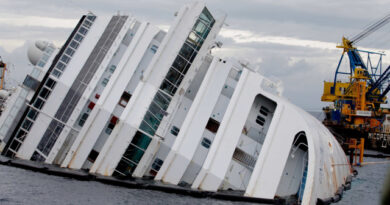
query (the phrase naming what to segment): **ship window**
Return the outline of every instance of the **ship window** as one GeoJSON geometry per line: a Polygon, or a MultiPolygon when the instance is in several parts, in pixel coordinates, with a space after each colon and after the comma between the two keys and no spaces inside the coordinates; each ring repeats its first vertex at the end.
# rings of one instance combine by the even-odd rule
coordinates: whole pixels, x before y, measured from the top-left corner
{"type": "Polygon", "coordinates": [[[109,135],[110,135],[114,127],[115,126],[110,123],[106,129],[105,128],[105,133],[109,135]]]}
{"type": "Polygon", "coordinates": [[[88,28],[90,28],[92,24],[90,21],[85,20],[83,23],[84,26],[88,28]]]}
{"type": "Polygon", "coordinates": [[[84,35],[89,31],[85,28],[83,27],[80,27],[79,32],[80,33],[84,35]]]}
{"type": "Polygon", "coordinates": [[[35,161],[37,161],[42,162],[46,160],[45,157],[44,157],[36,151],[35,150],[30,160],[35,161]]]}
{"type": "Polygon", "coordinates": [[[70,44],[70,47],[74,48],[72,49],[77,49],[79,45],[80,44],[75,41],[73,39],[70,44]]]}
{"type": "Polygon", "coordinates": [[[83,38],[80,34],[76,34],[74,39],[80,42],[84,39],[83,38]]]}
{"type": "Polygon", "coordinates": [[[205,138],[203,138],[201,144],[203,146],[208,149],[209,147],[210,149],[211,141],[209,139],[205,138]]]}
{"type": "Polygon", "coordinates": [[[109,80],[110,79],[104,78],[102,82],[102,85],[105,87],[107,84],[109,80]]]}
{"type": "Polygon", "coordinates": [[[149,107],[149,110],[148,111],[152,113],[160,122],[164,116],[166,112],[167,111],[162,110],[156,103],[152,101],[152,102],[149,107]]]}
{"type": "Polygon", "coordinates": [[[93,21],[97,18],[95,17],[97,16],[89,15],[87,17],[88,20],[93,21]]]}
{"type": "Polygon", "coordinates": [[[44,103],[44,101],[40,98],[38,97],[35,102],[34,105],[35,108],[40,109],[43,107],[44,103]]]}
{"type": "Polygon", "coordinates": [[[110,72],[113,73],[115,71],[116,67],[115,65],[111,65],[109,69],[110,72]]]}
{"type": "Polygon", "coordinates": [[[262,126],[265,124],[265,118],[261,117],[262,116],[257,116],[256,121],[256,123],[262,126]]]}
{"type": "Polygon", "coordinates": [[[40,61],[38,63],[39,68],[40,67],[44,67],[45,63],[46,62],[40,61]]]}
{"type": "Polygon", "coordinates": [[[174,69],[170,69],[166,76],[166,79],[170,82],[172,82],[172,84],[176,85],[180,84],[182,78],[183,78],[182,74],[177,71],[174,69]]]}
{"type": "Polygon", "coordinates": [[[96,162],[95,161],[99,154],[100,153],[95,150],[93,148],[89,154],[88,158],[87,158],[90,162],[94,163],[92,162],[96,162]]]}
{"type": "Polygon", "coordinates": [[[219,122],[211,118],[209,118],[209,120],[206,126],[206,130],[207,128],[210,132],[215,133],[217,132],[220,124],[219,123],[219,122]]]}
{"type": "MultiPolygon", "coordinates": [[[[30,76],[36,79],[37,79],[42,72],[38,69],[37,68],[33,68],[32,73],[31,71],[30,76]]],[[[44,66],[39,66],[42,67],[44,66]]],[[[41,60],[40,62],[42,62],[41,60]]]]}
{"type": "Polygon", "coordinates": [[[15,137],[15,138],[21,140],[19,141],[24,141],[25,138],[28,133],[26,132],[22,129],[20,129],[18,133],[15,137]]]}
{"type": "Polygon", "coordinates": [[[78,125],[82,127],[87,119],[89,115],[88,113],[83,113],[83,114],[80,119],[78,124],[80,124],[78,125]]]}
{"type": "Polygon", "coordinates": [[[48,88],[53,88],[54,87],[56,83],[53,79],[49,78],[48,79],[45,84],[48,88]]]}
{"type": "Polygon", "coordinates": [[[234,70],[236,69],[231,69],[229,73],[229,77],[235,80],[236,81],[238,81],[242,72],[243,71],[234,70]]]}
{"type": "Polygon", "coordinates": [[[23,124],[22,127],[24,129],[29,131],[33,123],[33,122],[27,119],[25,119],[23,124]]]}
{"type": "Polygon", "coordinates": [[[61,57],[61,61],[65,63],[67,63],[71,60],[70,59],[68,56],[64,55],[61,57]]]}
{"type": "Polygon", "coordinates": [[[172,135],[177,136],[180,130],[180,129],[175,126],[172,126],[171,131],[170,130],[171,134],[174,134],[172,135]]]}
{"type": "Polygon", "coordinates": [[[16,139],[18,139],[22,141],[23,141],[25,137],[27,134],[28,133],[22,130],[19,130],[17,136],[16,134],[16,139]]]}
{"type": "MultiPolygon", "coordinates": [[[[145,132],[151,135],[155,135],[154,134],[156,130],[155,128],[152,128],[152,126],[149,124],[144,120],[143,120],[140,126],[140,129],[145,132]]],[[[153,126],[155,127],[159,125],[159,123],[156,123],[156,126],[153,126]]],[[[145,117],[147,117],[146,115],[145,117]]]]}
{"type": "Polygon", "coordinates": [[[35,91],[36,90],[38,89],[40,82],[34,78],[29,75],[27,75],[23,82],[23,86],[24,85],[29,88],[35,91]]]}
{"type": "Polygon", "coordinates": [[[158,91],[157,96],[156,94],[153,100],[153,102],[154,102],[163,109],[165,110],[167,109],[170,102],[170,100],[169,96],[160,91],[158,91]]]}
{"type": "Polygon", "coordinates": [[[68,47],[65,52],[67,55],[72,56],[73,56],[74,52],[75,52],[72,48],[68,47]]]}
{"type": "Polygon", "coordinates": [[[118,104],[123,107],[127,107],[126,106],[131,97],[131,94],[130,94],[125,91],[125,93],[124,91],[120,99],[118,104]]]}
{"type": "Polygon", "coordinates": [[[177,70],[182,73],[186,73],[188,69],[191,65],[188,61],[183,58],[182,57],[178,55],[173,63],[172,67],[173,67],[177,70]]]}
{"type": "Polygon", "coordinates": [[[119,117],[113,116],[110,121],[110,123],[115,124],[113,125],[117,124],[117,123],[119,119],[117,118],[119,117]]]}
{"type": "Polygon", "coordinates": [[[88,105],[88,109],[92,110],[94,108],[95,104],[94,102],[90,102],[88,105]]]}
{"type": "Polygon", "coordinates": [[[119,119],[115,116],[113,116],[110,121],[105,131],[107,134],[111,134],[111,133],[115,126],[118,120],[119,119]]]}
{"type": "Polygon", "coordinates": [[[61,71],[63,71],[65,68],[65,64],[61,62],[58,62],[56,66],[57,69],[61,71]]]}
{"type": "Polygon", "coordinates": [[[153,53],[156,53],[158,48],[156,45],[152,45],[151,48],[150,48],[153,53]]]}
{"type": "Polygon", "coordinates": [[[92,21],[86,20],[83,22],[83,26],[87,27],[85,28],[90,28],[92,25],[92,21]]]}
{"type": "Polygon", "coordinates": [[[203,43],[203,39],[198,36],[198,35],[193,32],[191,32],[186,41],[187,41],[188,45],[189,44],[198,51],[199,51],[201,46],[203,43]]]}
{"type": "Polygon", "coordinates": [[[44,89],[43,87],[39,94],[39,96],[43,98],[43,99],[47,99],[48,95],[50,94],[50,90],[48,90],[48,89],[44,87],[44,89]]]}
{"type": "Polygon", "coordinates": [[[52,74],[58,78],[60,77],[62,73],[56,69],[54,69],[52,73],[52,74]]]}
{"type": "Polygon", "coordinates": [[[32,109],[31,108],[27,115],[28,117],[29,118],[33,120],[35,120],[38,114],[37,111],[36,111],[32,109]]]}
{"type": "Polygon", "coordinates": [[[157,116],[150,112],[152,111],[148,110],[144,117],[144,121],[152,128],[155,130],[157,130],[158,126],[160,123],[162,118],[158,118],[157,116]]]}
{"type": "Polygon", "coordinates": [[[52,53],[54,49],[52,47],[48,47],[44,50],[46,50],[46,53],[51,54],[52,53]]]}
{"type": "Polygon", "coordinates": [[[165,79],[162,84],[161,83],[160,89],[168,93],[173,96],[176,92],[177,91],[177,87],[172,84],[172,83],[165,79]]]}
{"type": "Polygon", "coordinates": [[[202,37],[204,38],[207,36],[205,35],[208,31],[208,28],[207,27],[203,22],[198,20],[196,24],[194,26],[194,30],[196,33],[197,34],[202,37]]]}
{"type": "Polygon", "coordinates": [[[192,62],[196,55],[195,50],[190,46],[186,43],[184,43],[179,53],[179,54],[190,62],[192,62]]]}
{"type": "Polygon", "coordinates": [[[207,8],[204,8],[202,12],[199,17],[201,19],[209,23],[210,23],[214,22],[214,19],[210,13],[207,8]]]}
{"type": "Polygon", "coordinates": [[[267,116],[270,111],[269,110],[269,109],[263,106],[261,106],[260,109],[260,113],[265,116],[267,116]]]}
{"type": "Polygon", "coordinates": [[[48,60],[50,56],[44,53],[42,57],[42,59],[44,62],[48,62],[46,61],[48,60]]]}
{"type": "Polygon", "coordinates": [[[160,171],[159,170],[161,167],[163,163],[163,160],[162,160],[158,158],[156,158],[153,163],[152,165],[152,169],[156,171],[160,171]]]}
{"type": "Polygon", "coordinates": [[[13,140],[9,148],[9,149],[14,150],[18,150],[18,149],[20,145],[20,143],[19,142],[14,140],[14,142],[13,140]]]}

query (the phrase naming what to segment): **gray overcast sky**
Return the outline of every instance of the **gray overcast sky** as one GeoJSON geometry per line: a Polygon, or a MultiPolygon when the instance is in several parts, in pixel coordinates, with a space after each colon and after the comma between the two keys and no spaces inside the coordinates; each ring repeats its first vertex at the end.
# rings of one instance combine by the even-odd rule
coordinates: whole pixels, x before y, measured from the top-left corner
{"type": "MultiPolygon", "coordinates": [[[[340,42],[343,35],[350,37],[360,32],[367,26],[390,12],[390,1],[376,0],[367,1],[357,0],[331,0],[327,1],[305,0],[276,1],[272,0],[211,0],[206,2],[209,9],[216,12],[222,11],[228,15],[225,26],[218,37],[224,44],[222,49],[212,51],[218,56],[244,59],[254,66],[259,66],[262,73],[267,76],[278,79],[284,83],[284,96],[294,103],[307,110],[320,110],[326,103],[320,103],[324,80],[332,80],[341,52],[335,45],[340,42]]],[[[99,15],[111,15],[118,12],[125,13],[130,13],[142,20],[147,20],[157,25],[168,26],[174,19],[173,13],[189,0],[145,0],[141,1],[125,0],[33,0],[0,0],[0,54],[6,62],[12,64],[10,76],[17,81],[22,81],[24,73],[29,72],[26,51],[28,44],[36,40],[49,40],[60,46],[65,41],[79,17],[89,11],[99,15]]],[[[358,43],[360,47],[377,50],[386,50],[389,55],[389,38],[390,24],[358,43]]],[[[386,56],[384,60],[384,66],[390,65],[390,57],[386,56]]]]}

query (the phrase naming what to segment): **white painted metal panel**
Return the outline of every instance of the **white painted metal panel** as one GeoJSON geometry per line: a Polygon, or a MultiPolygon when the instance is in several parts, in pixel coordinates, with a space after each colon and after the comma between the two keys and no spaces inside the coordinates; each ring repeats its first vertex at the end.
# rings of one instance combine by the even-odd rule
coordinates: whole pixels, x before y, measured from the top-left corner
{"type": "Polygon", "coordinates": [[[140,82],[135,91],[133,96],[130,100],[128,104],[120,117],[119,123],[115,127],[108,139],[90,171],[94,173],[95,169],[97,173],[104,175],[111,175],[113,172],[122,155],[130,143],[140,124],[149,105],[153,98],[155,93],[157,92],[157,88],[151,85],[140,82]]]}
{"type": "Polygon", "coordinates": [[[24,159],[30,159],[34,151],[37,147],[44,134],[47,129],[57,110],[59,106],[63,100],[66,94],[66,92],[69,88],[60,81],[56,83],[55,88],[43,107],[30,130],[18,152],[17,157],[24,159]],[[50,121],[47,120],[50,119],[50,121]]]}
{"type": "MultiPolygon", "coordinates": [[[[122,27],[112,45],[107,52],[107,54],[101,63],[99,67],[90,82],[87,86],[71,115],[67,123],[69,127],[73,126],[81,111],[87,102],[89,97],[96,88],[97,84],[101,77],[104,73],[110,61],[114,58],[114,54],[117,50],[121,44],[120,43],[125,35],[129,28],[131,23],[136,19],[128,18],[122,27]]],[[[58,152],[61,148],[68,135],[69,134],[65,132],[61,132],[54,145],[48,157],[45,162],[48,163],[52,163],[58,152]]],[[[71,168],[77,168],[77,169],[81,168],[77,166],[71,168]]],[[[73,149],[70,153],[74,153],[73,149]]]]}
{"type": "Polygon", "coordinates": [[[123,92],[141,60],[143,55],[156,34],[160,31],[157,27],[149,26],[149,23],[142,23],[137,33],[122,59],[119,63],[116,70],[110,80],[97,103],[96,107],[92,112],[90,117],[88,118],[78,136],[68,155],[62,166],[68,166],[75,169],[80,169],[104,128],[106,123],[109,119],[110,115],[114,110],[123,92]]]}
{"type": "Polygon", "coordinates": [[[213,108],[217,101],[232,65],[229,63],[224,63],[215,57],[204,79],[184,122],[172,148],[172,149],[156,177],[157,181],[161,179],[165,182],[168,182],[173,184],[177,184],[183,175],[187,167],[195,153],[197,146],[201,140],[203,132],[213,108]]]}
{"type": "Polygon", "coordinates": [[[199,174],[192,185],[192,188],[198,188],[203,190],[214,191],[218,189],[222,182],[228,169],[233,153],[236,147],[249,112],[255,96],[253,93],[253,89],[245,89],[245,84],[250,74],[248,70],[244,70],[239,81],[217,133],[212,144],[208,155],[199,174]]]}

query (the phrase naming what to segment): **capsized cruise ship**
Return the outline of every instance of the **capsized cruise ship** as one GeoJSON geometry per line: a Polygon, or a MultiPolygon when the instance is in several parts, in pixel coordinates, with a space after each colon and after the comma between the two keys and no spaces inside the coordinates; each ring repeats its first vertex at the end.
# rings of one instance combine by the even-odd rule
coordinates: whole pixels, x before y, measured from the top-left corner
{"type": "Polygon", "coordinates": [[[175,19],[167,32],[148,22],[139,20],[130,15],[98,16],[92,13],[83,15],[60,50],[48,42],[38,41],[28,49],[29,60],[34,66],[31,72],[8,100],[7,105],[0,117],[0,150],[4,156],[53,164],[66,168],[87,170],[91,174],[124,178],[147,178],[173,185],[214,192],[225,190],[241,191],[243,196],[268,199],[281,198],[294,199],[297,203],[308,204],[331,201],[340,189],[348,185],[351,173],[349,164],[343,151],[331,133],[315,118],[282,97],[282,86],[260,74],[247,63],[233,59],[222,59],[210,54],[212,49],[223,45],[215,39],[224,24],[226,15],[214,13],[202,3],[195,2],[182,7],[175,15],[175,19]]]}

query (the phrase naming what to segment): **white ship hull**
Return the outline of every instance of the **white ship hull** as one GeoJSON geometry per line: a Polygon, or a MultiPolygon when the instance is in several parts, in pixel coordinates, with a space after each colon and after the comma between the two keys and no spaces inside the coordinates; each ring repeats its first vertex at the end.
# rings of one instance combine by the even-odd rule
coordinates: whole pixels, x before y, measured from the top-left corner
{"type": "Polygon", "coordinates": [[[197,190],[217,192],[221,190],[235,190],[243,192],[243,196],[267,199],[292,198],[301,204],[316,204],[318,200],[326,200],[333,196],[346,184],[351,173],[345,154],[331,133],[316,119],[282,97],[282,86],[266,78],[246,64],[234,59],[221,59],[210,54],[210,50],[221,44],[214,41],[225,20],[225,15],[214,17],[202,3],[197,2],[184,6],[176,15],[176,19],[167,33],[148,23],[127,15],[108,17],[102,17],[91,14],[83,16],[63,47],[57,52],[40,49],[47,53],[40,58],[47,64],[37,64],[33,67],[45,71],[38,75],[29,75],[30,80],[21,87],[25,92],[13,96],[20,97],[27,106],[15,104],[6,109],[15,109],[22,116],[11,118],[18,122],[14,128],[5,123],[11,112],[6,111],[1,117],[0,139],[6,156],[54,164],[66,168],[87,170],[92,174],[107,176],[150,178],[164,183],[188,187],[197,190]]]}

